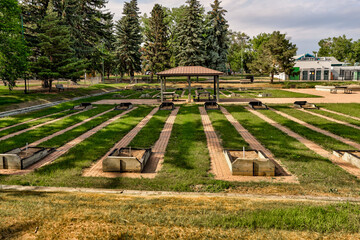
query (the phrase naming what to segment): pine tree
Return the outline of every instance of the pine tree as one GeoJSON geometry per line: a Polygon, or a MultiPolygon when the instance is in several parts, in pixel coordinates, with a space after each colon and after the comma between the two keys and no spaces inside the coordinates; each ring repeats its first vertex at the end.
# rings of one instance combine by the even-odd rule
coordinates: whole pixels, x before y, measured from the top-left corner
{"type": "Polygon", "coordinates": [[[155,4],[151,13],[151,16],[148,20],[148,27],[145,31],[145,45],[144,56],[146,64],[151,72],[152,72],[151,77],[153,76],[153,73],[159,72],[164,70],[170,66],[170,52],[168,46],[168,29],[164,21],[165,14],[160,4],[155,4]]]}
{"type": "Polygon", "coordinates": [[[22,77],[27,69],[27,62],[28,50],[22,35],[21,28],[21,22],[20,17],[21,11],[16,0],[1,0],[0,3],[0,77],[3,81],[8,86],[10,90],[15,86],[17,78],[22,77]]]}
{"type": "Polygon", "coordinates": [[[185,10],[184,15],[179,24],[177,28],[177,40],[175,51],[179,52],[176,56],[177,61],[179,65],[188,66],[203,66],[205,63],[205,48],[203,36],[203,27],[204,29],[202,10],[200,3],[196,0],[187,0],[187,5],[185,10]]]}
{"type": "Polygon", "coordinates": [[[33,65],[33,69],[36,74],[43,82],[43,87],[48,87],[51,92],[52,81],[59,78],[67,78],[76,81],[83,73],[85,66],[82,61],[78,60],[75,56],[75,52],[71,47],[72,42],[71,41],[70,30],[58,17],[57,13],[54,12],[52,2],[48,6],[47,14],[40,25],[40,33],[38,37],[39,42],[38,47],[40,56],[36,60],[33,65]]]}
{"type": "MultiPolygon", "coordinates": [[[[106,24],[114,18],[111,13],[103,10],[106,6],[108,0],[51,0],[51,4],[53,5],[53,10],[69,28],[71,37],[72,47],[75,51],[76,55],[79,59],[83,59],[94,65],[98,64],[99,58],[98,59],[99,51],[98,46],[101,41],[107,41],[109,36],[107,33],[110,25],[106,24]]],[[[33,51],[34,58],[38,57],[39,50],[37,47],[40,41],[37,39],[40,29],[40,24],[46,15],[46,13],[50,0],[22,0],[22,10],[24,17],[24,21],[26,29],[25,34],[26,39],[33,51]]],[[[96,66],[89,66],[93,69],[96,69],[96,66]]]]}
{"type": "Polygon", "coordinates": [[[206,63],[207,67],[218,70],[224,72],[226,71],[226,64],[229,45],[228,32],[229,27],[226,20],[224,16],[227,11],[220,7],[220,0],[215,0],[212,5],[211,3],[212,11],[208,12],[208,25],[206,31],[206,55],[207,53],[206,63]]]}
{"type": "Polygon", "coordinates": [[[132,81],[134,77],[135,72],[141,71],[141,59],[140,46],[142,42],[141,35],[141,31],[139,19],[139,10],[137,4],[137,0],[133,0],[124,3],[123,14],[124,16],[117,22],[116,27],[116,39],[114,44],[115,46],[116,60],[118,67],[118,71],[122,74],[127,72],[130,76],[132,81]]]}

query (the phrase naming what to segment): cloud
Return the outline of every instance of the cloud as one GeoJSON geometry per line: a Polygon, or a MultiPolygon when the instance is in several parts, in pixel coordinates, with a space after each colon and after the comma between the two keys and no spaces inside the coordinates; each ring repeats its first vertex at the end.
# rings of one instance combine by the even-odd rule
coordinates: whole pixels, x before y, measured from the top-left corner
{"type": "MultiPolygon", "coordinates": [[[[271,32],[277,30],[287,34],[291,39],[299,48],[298,53],[311,52],[318,49],[317,43],[321,39],[345,34],[349,38],[360,39],[360,14],[358,14],[360,7],[360,1],[356,0],[296,0],[222,0],[222,6],[228,11],[226,17],[232,30],[244,32],[251,36],[264,32],[271,32]]],[[[185,4],[185,1],[167,0],[138,0],[141,13],[149,13],[155,3],[171,8],[185,4]]],[[[107,6],[115,15],[115,19],[121,18],[123,0],[110,0],[107,6]]],[[[201,4],[205,7],[207,11],[210,10],[210,4],[214,0],[200,0],[201,4]]]]}

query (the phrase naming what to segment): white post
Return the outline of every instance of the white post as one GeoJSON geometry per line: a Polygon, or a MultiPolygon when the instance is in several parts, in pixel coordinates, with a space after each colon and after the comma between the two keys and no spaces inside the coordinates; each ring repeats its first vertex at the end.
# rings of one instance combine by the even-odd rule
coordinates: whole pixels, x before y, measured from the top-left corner
{"type": "Polygon", "coordinates": [[[245,160],[245,146],[243,146],[243,157],[245,160]]]}

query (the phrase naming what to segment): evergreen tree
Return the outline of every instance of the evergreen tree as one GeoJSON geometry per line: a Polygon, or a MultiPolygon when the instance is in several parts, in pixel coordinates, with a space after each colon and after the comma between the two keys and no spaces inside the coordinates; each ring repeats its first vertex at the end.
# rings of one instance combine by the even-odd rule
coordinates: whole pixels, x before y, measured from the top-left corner
{"type": "Polygon", "coordinates": [[[207,67],[218,70],[224,72],[226,71],[226,63],[229,45],[228,32],[228,25],[226,20],[224,16],[227,11],[220,7],[220,0],[215,0],[213,4],[211,4],[212,11],[208,12],[208,26],[206,30],[206,55],[207,53],[206,63],[207,67]]]}
{"type": "MultiPolygon", "coordinates": [[[[52,0],[53,10],[69,28],[71,39],[72,47],[75,51],[76,55],[79,59],[84,59],[92,64],[91,68],[95,70],[99,60],[98,56],[99,52],[98,46],[100,42],[108,40],[108,21],[112,21],[112,14],[103,10],[106,6],[108,0],[52,0]]],[[[46,15],[46,11],[51,0],[22,0],[22,10],[24,17],[24,21],[26,29],[25,35],[26,39],[33,51],[34,58],[38,57],[39,51],[38,47],[39,41],[37,38],[40,30],[40,24],[46,15]]]]}
{"type": "Polygon", "coordinates": [[[21,28],[21,21],[20,17],[21,11],[16,0],[1,0],[0,3],[0,77],[4,83],[8,86],[10,90],[15,86],[17,78],[22,77],[27,69],[27,60],[28,50],[22,35],[21,28]]]}
{"type": "Polygon", "coordinates": [[[205,47],[203,35],[203,29],[204,29],[202,9],[199,1],[195,0],[186,0],[187,5],[184,14],[177,28],[177,33],[176,46],[175,50],[177,53],[176,57],[179,65],[188,66],[201,66],[205,65],[205,47]]]}
{"type": "Polygon", "coordinates": [[[285,34],[282,34],[278,31],[274,31],[271,35],[268,41],[264,42],[261,47],[259,51],[257,59],[251,64],[252,71],[258,72],[262,74],[271,74],[271,83],[273,83],[274,75],[284,71],[286,75],[291,75],[294,65],[295,65],[293,57],[296,53],[297,50],[296,45],[292,44],[286,37],[285,34]]]}
{"type": "Polygon", "coordinates": [[[137,4],[137,0],[133,0],[124,3],[123,14],[124,16],[117,22],[116,27],[116,39],[114,44],[115,46],[116,59],[118,71],[123,74],[124,73],[129,73],[132,82],[134,77],[134,73],[141,71],[141,59],[140,46],[142,42],[141,35],[141,31],[139,19],[139,10],[137,4]]]}
{"type": "Polygon", "coordinates": [[[170,66],[169,62],[170,60],[170,52],[168,46],[168,29],[164,21],[165,16],[164,12],[162,8],[159,4],[155,4],[155,5],[151,13],[151,16],[148,20],[148,27],[145,31],[145,43],[144,56],[146,64],[151,72],[152,72],[151,77],[153,77],[153,73],[159,72],[164,70],[170,66]]]}
{"type": "Polygon", "coordinates": [[[48,87],[51,92],[52,81],[59,78],[67,78],[76,81],[83,73],[86,66],[79,60],[75,56],[75,52],[71,47],[72,42],[71,41],[70,30],[58,17],[57,13],[54,12],[52,2],[48,6],[47,14],[40,25],[40,33],[38,36],[39,42],[38,47],[40,56],[36,60],[33,65],[33,69],[36,74],[43,82],[43,87],[48,87]]]}

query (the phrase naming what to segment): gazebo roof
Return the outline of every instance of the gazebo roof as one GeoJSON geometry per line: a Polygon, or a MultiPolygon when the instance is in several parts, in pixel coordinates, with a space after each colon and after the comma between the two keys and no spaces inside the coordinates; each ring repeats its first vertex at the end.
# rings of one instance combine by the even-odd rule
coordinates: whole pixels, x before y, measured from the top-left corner
{"type": "Polygon", "coordinates": [[[177,67],[170,69],[157,73],[158,76],[168,77],[173,76],[216,76],[223,75],[223,72],[222,72],[204,67],[200,66],[180,66],[178,67],[177,67]]]}

